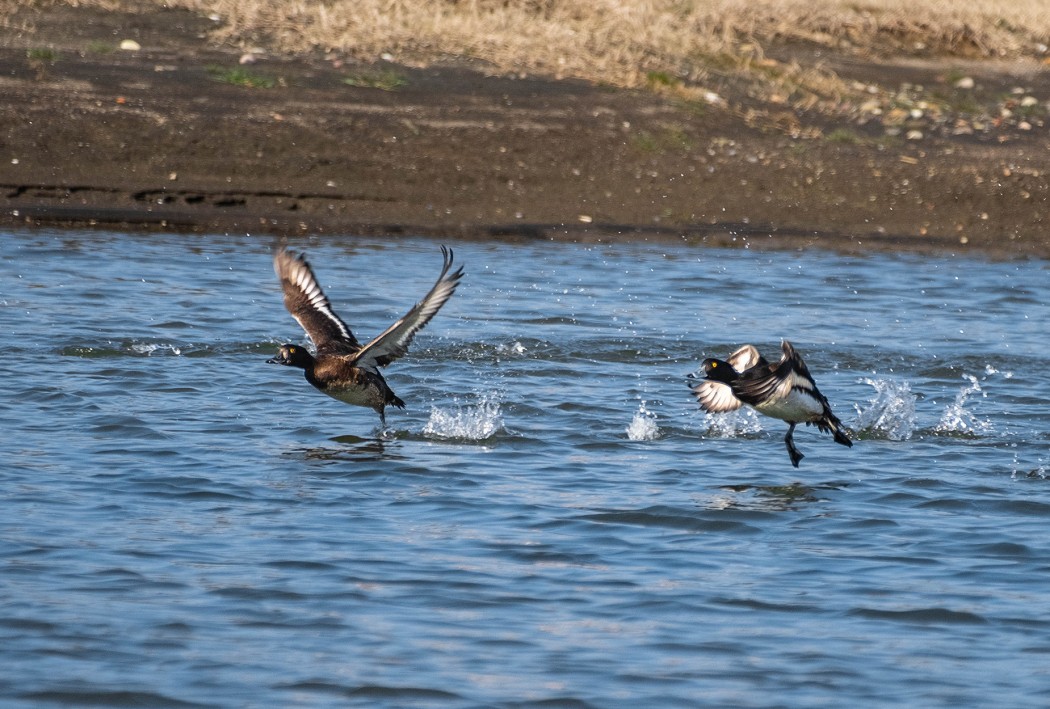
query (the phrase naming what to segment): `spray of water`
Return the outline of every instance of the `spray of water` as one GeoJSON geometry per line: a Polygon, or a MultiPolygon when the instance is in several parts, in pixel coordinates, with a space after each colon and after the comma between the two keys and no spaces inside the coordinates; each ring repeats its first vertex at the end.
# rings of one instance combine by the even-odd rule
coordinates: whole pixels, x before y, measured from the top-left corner
{"type": "Polygon", "coordinates": [[[916,395],[911,392],[910,386],[907,382],[882,379],[864,379],[863,381],[875,389],[875,395],[864,408],[857,406],[857,428],[883,436],[890,440],[899,441],[910,439],[916,427],[916,395]]]}
{"type": "Polygon", "coordinates": [[[132,343],[130,347],[137,354],[151,356],[158,351],[165,354],[169,351],[173,354],[177,356],[182,354],[181,350],[178,346],[171,344],[132,343]]]}
{"type": "Polygon", "coordinates": [[[444,439],[455,439],[473,441],[481,441],[492,437],[504,429],[500,397],[495,391],[479,395],[477,402],[472,404],[461,404],[457,403],[450,407],[432,407],[429,419],[423,429],[423,435],[444,439]]]}
{"type": "Polygon", "coordinates": [[[1015,480],[1022,479],[1034,479],[1045,480],[1050,476],[1050,472],[1046,460],[1040,455],[1034,467],[1022,464],[1017,451],[1013,453],[1013,461],[1011,473],[1011,477],[1015,480]]]}
{"type": "Polygon", "coordinates": [[[758,414],[752,409],[745,407],[732,412],[721,414],[707,414],[706,418],[709,428],[709,433],[717,437],[731,438],[759,433],[762,427],[758,414]]]}
{"type": "Polygon", "coordinates": [[[497,355],[508,356],[519,356],[524,355],[527,351],[525,346],[519,341],[515,341],[508,344],[502,343],[497,345],[495,349],[497,355]]]}
{"type": "Polygon", "coordinates": [[[626,433],[629,440],[636,441],[650,441],[658,438],[660,431],[657,421],[656,415],[646,407],[646,403],[644,400],[640,402],[639,407],[626,429],[626,433]]]}
{"type": "Polygon", "coordinates": [[[992,427],[990,421],[978,419],[972,412],[967,410],[966,405],[972,395],[979,394],[986,396],[976,376],[966,374],[962,377],[970,383],[962,388],[957,394],[953,403],[947,406],[934,430],[943,433],[968,433],[975,434],[989,432],[992,427]]]}

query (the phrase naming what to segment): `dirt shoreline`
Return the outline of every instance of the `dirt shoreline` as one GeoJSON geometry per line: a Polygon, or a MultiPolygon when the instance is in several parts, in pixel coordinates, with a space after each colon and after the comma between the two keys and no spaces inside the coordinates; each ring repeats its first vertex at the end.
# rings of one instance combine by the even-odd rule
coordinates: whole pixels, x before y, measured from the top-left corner
{"type": "Polygon", "coordinates": [[[999,257],[1050,256],[1045,220],[1050,212],[1050,143],[1044,121],[1050,76],[1035,62],[891,61],[827,55],[826,50],[785,48],[796,61],[820,61],[844,78],[886,91],[956,92],[951,83],[961,70],[975,81],[966,98],[990,119],[971,122],[904,114],[901,137],[886,139],[887,121],[854,121],[848,112],[792,110],[755,97],[729,77],[716,85],[718,101],[701,105],[670,94],[617,90],[575,81],[490,74],[461,64],[419,69],[383,64],[363,68],[326,59],[265,57],[242,68],[239,52],[208,43],[209,19],[171,10],[142,15],[57,6],[36,14],[0,50],[0,224],[3,228],[88,226],[165,231],[412,235],[469,238],[612,240],[638,238],[777,248],[823,247],[857,251],[886,250],[979,252],[999,257]],[[238,67],[274,83],[269,87],[250,87],[219,80],[238,67]],[[398,77],[392,90],[357,85],[359,76],[398,77]],[[1014,97],[1033,96],[1040,104],[1020,121],[1014,97]],[[114,49],[124,38],[138,42],[140,50],[114,49]]]}

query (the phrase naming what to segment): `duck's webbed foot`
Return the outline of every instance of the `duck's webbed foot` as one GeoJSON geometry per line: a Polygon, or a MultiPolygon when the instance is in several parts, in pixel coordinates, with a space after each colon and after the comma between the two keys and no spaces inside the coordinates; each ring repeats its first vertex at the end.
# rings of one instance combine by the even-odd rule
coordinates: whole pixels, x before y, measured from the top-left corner
{"type": "Polygon", "coordinates": [[[791,423],[784,440],[791,461],[794,467],[798,468],[800,461],[805,457],[796,447],[793,440],[793,434],[796,423],[791,423]]]}

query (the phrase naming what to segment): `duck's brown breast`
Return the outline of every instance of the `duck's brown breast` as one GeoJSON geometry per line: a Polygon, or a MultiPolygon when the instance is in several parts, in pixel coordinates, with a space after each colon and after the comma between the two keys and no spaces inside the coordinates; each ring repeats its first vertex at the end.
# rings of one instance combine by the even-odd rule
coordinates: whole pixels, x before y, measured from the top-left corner
{"type": "Polygon", "coordinates": [[[317,388],[332,397],[349,404],[374,408],[381,408],[386,401],[385,388],[381,377],[351,364],[344,358],[334,357],[319,357],[312,371],[307,373],[308,380],[317,388]]]}

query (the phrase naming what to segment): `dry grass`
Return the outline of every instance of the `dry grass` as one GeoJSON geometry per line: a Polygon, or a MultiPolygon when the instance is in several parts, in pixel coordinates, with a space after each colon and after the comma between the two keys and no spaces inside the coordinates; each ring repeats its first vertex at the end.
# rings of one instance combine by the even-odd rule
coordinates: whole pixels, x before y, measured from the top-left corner
{"type": "MultiPolygon", "coordinates": [[[[940,54],[960,56],[1014,56],[1044,52],[1041,43],[1050,43],[1050,2],[1043,0],[793,0],[123,0],[67,0],[66,4],[115,7],[144,11],[161,6],[179,6],[222,18],[216,33],[221,40],[293,53],[321,49],[369,61],[387,53],[405,64],[424,64],[452,57],[465,57],[486,62],[501,71],[535,72],[564,77],[570,76],[628,87],[643,86],[655,71],[686,83],[702,82],[712,65],[726,71],[747,68],[771,42],[802,41],[858,52],[940,54]]],[[[0,0],[0,14],[18,6],[42,6],[54,0],[0,0]]]]}

